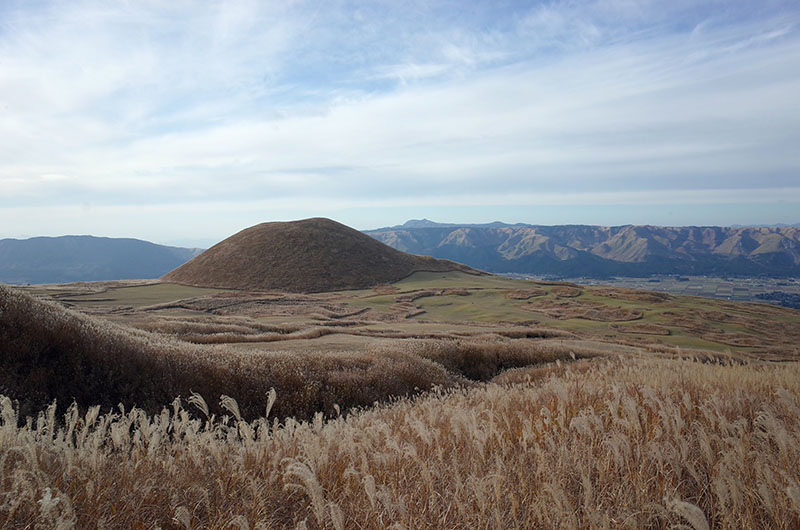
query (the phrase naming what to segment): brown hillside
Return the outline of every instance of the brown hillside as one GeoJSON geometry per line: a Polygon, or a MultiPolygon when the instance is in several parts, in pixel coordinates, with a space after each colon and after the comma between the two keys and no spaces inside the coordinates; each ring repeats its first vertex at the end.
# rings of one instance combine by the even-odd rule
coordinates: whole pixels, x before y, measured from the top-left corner
{"type": "Polygon", "coordinates": [[[481,274],[470,268],[453,262],[409,254],[394,249],[365,234],[329,219],[314,218],[300,221],[263,223],[244,230],[226,239],[192,260],[164,276],[163,280],[196,286],[251,290],[281,290],[295,292],[320,292],[366,288],[399,280],[417,271],[444,271],[457,270],[481,274]]]}
{"type": "MultiPolygon", "coordinates": [[[[385,354],[320,352],[299,356],[289,353],[244,352],[240,350],[191,344],[166,335],[138,330],[66,308],[55,302],[35,298],[21,291],[0,284],[0,409],[5,396],[16,401],[20,418],[34,416],[55,399],[61,414],[74,400],[82,409],[99,404],[104,410],[117,409],[118,404],[156,413],[179,396],[185,398],[196,392],[207,399],[212,413],[227,413],[216,404],[218,396],[227,395],[238,401],[240,415],[251,420],[264,414],[269,401],[268,390],[273,387],[281,398],[271,410],[275,417],[310,418],[317,412],[333,413],[335,403],[344,410],[430,389],[435,385],[445,388],[466,382],[457,372],[451,372],[433,359],[401,350],[389,350],[385,354]]],[[[3,423],[9,418],[0,413],[0,497],[4,481],[2,441],[3,423]]],[[[453,369],[469,373],[470,359],[453,369]]],[[[492,349],[487,361],[498,364],[498,354],[492,349]]],[[[9,528],[3,521],[4,515],[0,504],[0,528],[9,528]]],[[[542,363],[541,354],[524,365],[542,363]]]]}

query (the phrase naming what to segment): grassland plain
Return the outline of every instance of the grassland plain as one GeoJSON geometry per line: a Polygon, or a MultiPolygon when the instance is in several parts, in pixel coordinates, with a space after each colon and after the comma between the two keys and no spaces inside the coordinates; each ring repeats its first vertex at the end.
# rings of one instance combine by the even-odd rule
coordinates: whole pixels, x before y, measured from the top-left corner
{"type": "Polygon", "coordinates": [[[742,304],[624,290],[451,273],[417,273],[401,281],[371,289],[312,294],[211,290],[159,283],[78,284],[22,290],[0,287],[0,410],[0,525],[10,528],[638,528],[795,528],[800,526],[800,478],[795,470],[800,444],[799,312],[760,304],[742,304]]]}

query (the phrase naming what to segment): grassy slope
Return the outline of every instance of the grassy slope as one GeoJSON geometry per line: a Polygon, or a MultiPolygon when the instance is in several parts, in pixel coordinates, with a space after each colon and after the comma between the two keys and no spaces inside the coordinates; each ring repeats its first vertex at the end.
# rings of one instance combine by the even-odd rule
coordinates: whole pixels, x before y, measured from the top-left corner
{"type": "MultiPolygon", "coordinates": [[[[196,392],[212,400],[227,394],[242,403],[241,413],[247,418],[257,417],[267,407],[267,392],[272,386],[284,397],[274,410],[276,416],[310,417],[317,411],[332,412],[335,404],[346,410],[429,389],[467,383],[467,378],[488,379],[504,368],[530,365],[558,358],[569,358],[571,349],[555,346],[543,348],[523,342],[505,345],[478,341],[449,350],[456,361],[438,364],[440,348],[428,345],[387,344],[380,352],[369,351],[264,352],[191,344],[170,336],[170,324],[197,336],[206,333],[239,336],[248,319],[221,319],[211,323],[162,320],[155,327],[165,333],[149,333],[63,308],[56,303],[38,300],[17,290],[0,287],[0,392],[19,400],[23,415],[32,414],[55,397],[62,410],[74,400],[83,407],[99,404],[108,409],[121,403],[154,412],[174,398],[196,392]]],[[[281,330],[272,326],[262,326],[263,335],[280,335],[281,330]]],[[[212,410],[221,410],[213,403],[212,410]]]]}
{"type": "Polygon", "coordinates": [[[138,307],[161,304],[181,299],[215,294],[223,291],[218,289],[201,288],[169,283],[160,283],[151,285],[115,288],[99,293],[61,297],[60,301],[71,304],[114,305],[138,307]]]}
{"type": "Polygon", "coordinates": [[[689,296],[667,296],[625,289],[579,286],[580,296],[572,298],[560,298],[551,285],[492,276],[471,277],[458,273],[435,274],[418,273],[394,284],[399,292],[377,296],[367,291],[353,293],[348,303],[358,307],[368,307],[388,313],[397,298],[415,292],[458,287],[470,290],[468,296],[445,295],[417,298],[413,303],[422,311],[412,320],[492,322],[502,321],[538,323],[605,340],[658,342],[668,346],[738,352],[772,352],[790,358],[797,358],[800,338],[800,311],[760,304],[740,304],[689,296]],[[629,322],[621,322],[617,325],[653,324],[669,330],[669,335],[655,337],[647,334],[617,333],[609,328],[609,322],[578,318],[559,319],[536,308],[547,301],[569,305],[598,303],[607,308],[621,308],[641,313],[643,318],[629,322]],[[506,297],[510,290],[531,288],[532,285],[552,292],[526,300],[513,300],[506,297]],[[751,337],[755,346],[739,345],[726,341],[731,333],[740,333],[751,337]],[[727,317],[714,322],[705,317],[706,312],[724,313],[727,317]],[[681,319],[698,324],[694,328],[681,325],[681,319]]]}

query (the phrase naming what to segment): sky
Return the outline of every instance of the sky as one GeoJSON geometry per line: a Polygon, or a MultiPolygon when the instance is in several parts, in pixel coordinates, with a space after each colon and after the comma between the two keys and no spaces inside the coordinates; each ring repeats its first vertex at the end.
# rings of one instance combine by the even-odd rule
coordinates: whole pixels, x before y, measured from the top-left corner
{"type": "Polygon", "coordinates": [[[78,234],[138,238],[163,243],[204,247],[256,223],[322,216],[362,229],[395,225],[417,217],[452,223],[598,224],[710,225],[800,223],[800,5],[794,0],[686,0],[418,1],[413,0],[309,1],[1,0],[0,5],[0,237],[78,234]]]}

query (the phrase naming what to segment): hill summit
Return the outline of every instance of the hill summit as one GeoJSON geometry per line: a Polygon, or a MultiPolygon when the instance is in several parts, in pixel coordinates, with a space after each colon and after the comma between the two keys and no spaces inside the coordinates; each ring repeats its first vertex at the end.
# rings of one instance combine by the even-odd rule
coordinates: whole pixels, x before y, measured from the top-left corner
{"type": "Polygon", "coordinates": [[[263,223],[244,230],[224,240],[175,270],[164,276],[162,280],[195,286],[250,290],[281,290],[293,292],[320,292],[364,288],[397,281],[417,271],[429,271],[433,272],[457,270],[479,274],[479,272],[454,262],[409,254],[395,249],[361,232],[329,219],[313,218],[299,221],[263,223]]]}

